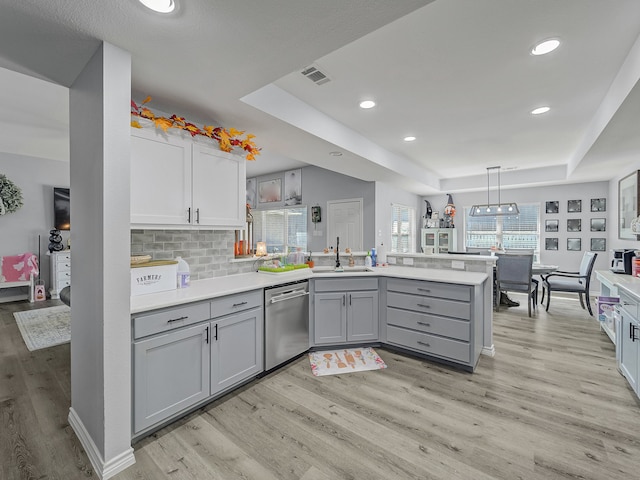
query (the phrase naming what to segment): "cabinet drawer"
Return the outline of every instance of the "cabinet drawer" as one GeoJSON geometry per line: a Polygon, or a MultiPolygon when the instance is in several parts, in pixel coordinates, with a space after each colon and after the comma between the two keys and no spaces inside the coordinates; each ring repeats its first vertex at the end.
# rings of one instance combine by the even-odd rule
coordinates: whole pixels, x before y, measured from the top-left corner
{"type": "Polygon", "coordinates": [[[387,290],[425,296],[430,296],[462,301],[471,301],[471,288],[467,286],[424,281],[420,281],[391,278],[387,282],[387,290]]]}
{"type": "Polygon", "coordinates": [[[56,276],[56,280],[57,282],[70,281],[71,274],[69,270],[65,271],[58,271],[56,276]]]}
{"type": "Polygon", "coordinates": [[[410,310],[422,313],[428,313],[469,320],[471,313],[471,307],[469,303],[462,302],[438,298],[404,294],[395,292],[388,292],[387,297],[387,306],[410,310]]]}
{"type": "Polygon", "coordinates": [[[315,292],[334,291],[344,291],[367,290],[377,290],[378,286],[378,278],[333,278],[331,279],[322,279],[314,280],[315,288],[315,292]]]}
{"type": "Polygon", "coordinates": [[[62,254],[57,254],[56,257],[56,263],[57,261],[59,268],[61,264],[65,264],[65,263],[69,264],[71,259],[71,254],[69,253],[66,253],[62,254]]]}
{"type": "Polygon", "coordinates": [[[210,304],[206,302],[159,311],[146,315],[142,315],[134,317],[134,338],[136,339],[147,336],[206,320],[210,319],[210,304]]]}
{"type": "Polygon", "coordinates": [[[463,341],[469,341],[470,337],[470,323],[467,321],[414,312],[392,308],[387,308],[387,324],[411,329],[426,333],[449,337],[463,341]]]}
{"type": "Polygon", "coordinates": [[[638,311],[639,302],[635,298],[628,295],[622,291],[619,292],[620,300],[620,306],[629,314],[635,319],[639,319],[639,309],[638,311]]]}
{"type": "Polygon", "coordinates": [[[70,261],[62,262],[58,261],[60,262],[56,262],[56,267],[55,267],[58,272],[63,272],[61,271],[69,272],[70,270],[70,261]]]}
{"type": "Polygon", "coordinates": [[[470,361],[470,344],[468,343],[405,329],[393,326],[387,326],[387,342],[428,354],[432,354],[468,364],[470,361]]]}
{"type": "Polygon", "coordinates": [[[214,318],[262,306],[263,298],[263,290],[254,290],[256,291],[247,292],[216,298],[211,301],[211,317],[214,318]]]}
{"type": "Polygon", "coordinates": [[[70,278],[66,279],[57,281],[55,287],[54,287],[57,292],[58,292],[67,286],[68,286],[72,283],[70,283],[70,278]]]}

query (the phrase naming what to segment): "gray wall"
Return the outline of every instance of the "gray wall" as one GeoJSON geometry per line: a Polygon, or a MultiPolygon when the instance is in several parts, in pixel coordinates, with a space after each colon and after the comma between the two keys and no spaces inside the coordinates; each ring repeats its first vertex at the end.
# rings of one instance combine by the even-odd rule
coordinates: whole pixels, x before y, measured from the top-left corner
{"type": "MultiPolygon", "coordinates": [[[[373,246],[375,241],[375,182],[368,182],[313,166],[302,167],[302,205],[307,207],[308,223],[308,249],[314,252],[320,252],[326,247],[335,246],[335,239],[326,239],[326,223],[327,201],[357,198],[363,198],[363,247],[373,246]],[[322,221],[315,226],[311,221],[310,207],[320,205],[322,212],[322,221]],[[314,236],[314,231],[322,234],[314,236]]],[[[284,171],[279,173],[257,177],[258,182],[281,177],[284,189],[284,171]]],[[[259,204],[256,210],[276,208],[283,206],[284,202],[270,203],[265,206],[259,204]]]]}
{"type": "MultiPolygon", "coordinates": [[[[375,208],[375,218],[376,248],[379,253],[382,252],[382,257],[390,252],[391,246],[392,210],[392,204],[398,204],[414,208],[415,210],[415,220],[416,229],[414,241],[415,245],[415,252],[420,252],[420,230],[422,223],[422,215],[424,214],[421,210],[422,201],[420,196],[400,189],[388,184],[376,182],[375,187],[376,191],[375,208]]],[[[379,262],[382,261],[379,257],[379,262]]]]}
{"type": "MultiPolygon", "coordinates": [[[[0,153],[0,173],[4,174],[22,190],[24,206],[16,212],[0,216],[0,256],[31,252],[37,254],[38,250],[38,235],[41,235],[41,279],[45,280],[49,289],[49,258],[46,254],[48,244],[49,230],[53,228],[54,221],[53,204],[53,187],[69,187],[69,163],[59,161],[4,153],[0,153]]],[[[63,232],[65,245],[70,232],[63,232]]],[[[10,293],[6,290],[0,291],[0,295],[10,293]]]]}
{"type": "MultiPolygon", "coordinates": [[[[501,198],[503,202],[514,201],[518,203],[539,203],[541,226],[540,262],[559,266],[561,270],[576,271],[584,252],[590,250],[590,239],[596,237],[607,238],[607,251],[598,253],[595,270],[607,269],[610,265],[610,255],[609,251],[612,246],[611,237],[616,235],[617,227],[615,220],[614,207],[609,196],[609,182],[592,182],[564,185],[501,190],[501,198]],[[590,202],[591,198],[607,198],[607,212],[590,212],[590,202]],[[590,218],[606,218],[606,232],[590,232],[590,218]],[[567,232],[567,218],[582,218],[582,232],[567,232]],[[582,251],[566,251],[567,238],[582,238],[582,251]],[[582,213],[567,213],[567,200],[582,200],[582,213]],[[544,231],[545,219],[559,219],[559,232],[550,233],[544,231]],[[559,238],[559,251],[545,251],[545,241],[547,237],[559,238]],[[559,214],[545,214],[545,201],[555,201],[559,201],[559,214]]],[[[487,190],[483,191],[453,194],[453,201],[457,208],[455,222],[458,229],[458,249],[464,248],[464,219],[463,208],[478,203],[487,203],[487,190]]],[[[423,197],[431,203],[434,212],[438,211],[441,217],[447,201],[446,195],[423,197]]],[[[492,202],[497,200],[497,193],[492,189],[491,194],[492,202]]],[[[422,206],[422,216],[426,207],[422,206]]]]}

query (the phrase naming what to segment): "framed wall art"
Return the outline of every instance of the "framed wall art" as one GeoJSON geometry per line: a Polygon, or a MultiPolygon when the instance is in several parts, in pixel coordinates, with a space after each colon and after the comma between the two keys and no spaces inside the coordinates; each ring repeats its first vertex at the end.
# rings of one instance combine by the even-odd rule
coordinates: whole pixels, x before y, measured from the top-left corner
{"type": "Polygon", "coordinates": [[[302,196],[301,169],[298,169],[285,172],[284,183],[285,200],[284,201],[286,206],[295,205],[300,205],[302,202],[302,196]]]}
{"type": "Polygon", "coordinates": [[[640,235],[636,234],[632,229],[632,221],[634,224],[640,210],[638,195],[638,185],[640,177],[640,171],[636,171],[625,177],[618,182],[618,193],[619,197],[618,210],[618,237],[621,239],[636,240],[640,240],[640,235]]]}
{"type": "Polygon", "coordinates": [[[570,251],[581,251],[581,239],[579,238],[568,238],[567,241],[567,250],[570,251]]]}
{"type": "Polygon", "coordinates": [[[549,214],[555,214],[559,213],[559,201],[547,201],[546,204],[546,213],[549,214]]]}
{"type": "Polygon", "coordinates": [[[545,241],[545,250],[558,250],[558,238],[546,238],[545,241]]]}
{"type": "Polygon", "coordinates": [[[559,230],[559,220],[555,219],[548,219],[546,220],[545,221],[545,232],[558,232],[559,230]]]}
{"type": "Polygon", "coordinates": [[[606,231],[606,219],[604,218],[592,218],[590,221],[590,231],[593,232],[602,232],[606,231]]]}
{"type": "Polygon", "coordinates": [[[269,180],[259,182],[258,189],[258,193],[259,203],[265,203],[282,202],[281,178],[269,180]]]}
{"type": "Polygon", "coordinates": [[[591,199],[591,212],[605,212],[606,210],[606,198],[599,198],[595,199],[591,199]]]}
{"type": "Polygon", "coordinates": [[[567,222],[567,231],[570,232],[580,232],[581,230],[581,219],[568,219],[567,222]]]}
{"type": "Polygon", "coordinates": [[[580,200],[568,200],[567,209],[568,213],[578,213],[582,211],[582,201],[580,200]]]}
{"type": "Polygon", "coordinates": [[[606,238],[592,238],[591,241],[590,249],[591,251],[602,252],[606,251],[606,238]]]}
{"type": "Polygon", "coordinates": [[[256,209],[257,191],[257,178],[248,178],[246,181],[246,202],[252,209],[256,209]]]}

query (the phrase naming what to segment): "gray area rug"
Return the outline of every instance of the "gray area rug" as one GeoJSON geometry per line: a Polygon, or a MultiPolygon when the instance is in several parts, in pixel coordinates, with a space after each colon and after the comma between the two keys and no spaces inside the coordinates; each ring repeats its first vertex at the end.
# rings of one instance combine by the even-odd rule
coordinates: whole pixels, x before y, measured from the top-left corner
{"type": "Polygon", "coordinates": [[[32,351],[70,342],[71,331],[70,330],[70,309],[67,305],[58,306],[24,311],[20,312],[14,312],[14,316],[25,343],[29,351],[32,351]]]}

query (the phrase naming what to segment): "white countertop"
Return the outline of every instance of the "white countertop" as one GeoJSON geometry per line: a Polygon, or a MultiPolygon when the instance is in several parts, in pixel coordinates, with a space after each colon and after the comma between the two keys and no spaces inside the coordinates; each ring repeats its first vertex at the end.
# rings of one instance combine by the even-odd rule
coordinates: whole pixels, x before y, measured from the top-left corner
{"type": "Polygon", "coordinates": [[[406,257],[417,258],[434,259],[457,260],[461,260],[473,262],[480,262],[496,264],[498,256],[486,255],[464,254],[452,254],[448,253],[444,254],[404,253],[387,253],[386,257],[406,257]]]}
{"type": "MultiPolygon", "coordinates": [[[[345,272],[337,272],[330,270],[313,272],[309,269],[302,269],[289,272],[275,274],[259,273],[249,273],[219,277],[209,279],[192,281],[188,288],[131,297],[131,310],[132,314],[189,303],[242,292],[269,287],[286,283],[312,278],[343,277],[393,277],[470,285],[480,285],[488,279],[486,273],[394,266],[374,267],[369,271],[349,271],[349,267],[345,267],[345,272]]],[[[447,255],[448,259],[454,255],[447,255]]]]}

